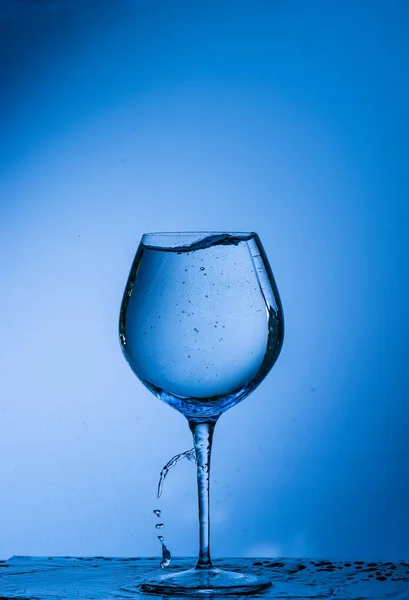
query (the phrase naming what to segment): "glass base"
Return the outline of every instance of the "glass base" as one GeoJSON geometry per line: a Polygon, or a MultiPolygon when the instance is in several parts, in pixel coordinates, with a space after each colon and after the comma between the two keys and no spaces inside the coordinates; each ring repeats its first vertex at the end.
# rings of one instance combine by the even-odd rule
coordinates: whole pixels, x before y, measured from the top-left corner
{"type": "MultiPolygon", "coordinates": [[[[222,570],[217,568],[205,569],[200,569],[194,568],[189,570],[177,573],[165,574],[144,582],[137,589],[146,593],[162,595],[187,596],[209,596],[248,595],[263,591],[271,587],[271,583],[267,578],[246,574],[222,570]]],[[[127,591],[138,591],[131,589],[127,586],[127,591]]]]}

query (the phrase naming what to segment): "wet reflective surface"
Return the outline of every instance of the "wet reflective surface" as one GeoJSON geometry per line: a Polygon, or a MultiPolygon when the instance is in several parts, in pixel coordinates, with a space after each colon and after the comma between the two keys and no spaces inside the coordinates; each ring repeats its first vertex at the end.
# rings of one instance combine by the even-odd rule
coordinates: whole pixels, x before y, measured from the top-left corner
{"type": "MultiPolygon", "coordinates": [[[[409,561],[388,562],[336,561],[313,559],[260,559],[223,559],[215,561],[215,566],[230,570],[236,570],[253,575],[263,575],[271,580],[273,586],[261,594],[252,595],[251,598],[298,598],[319,598],[367,600],[409,600],[409,561]]],[[[108,600],[119,598],[156,598],[139,592],[129,593],[120,589],[128,584],[133,585],[163,571],[160,567],[160,558],[56,557],[16,557],[0,562],[0,599],[61,600],[77,599],[108,600]]],[[[194,558],[175,558],[168,573],[194,567],[194,558]]]]}

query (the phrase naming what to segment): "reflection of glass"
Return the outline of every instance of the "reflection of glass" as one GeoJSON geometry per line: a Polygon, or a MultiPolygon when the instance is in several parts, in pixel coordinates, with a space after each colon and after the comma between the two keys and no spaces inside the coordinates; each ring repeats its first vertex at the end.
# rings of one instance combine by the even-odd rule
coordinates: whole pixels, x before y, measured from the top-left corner
{"type": "Polygon", "coordinates": [[[195,233],[146,233],[141,240],[127,283],[120,312],[120,339],[123,352],[133,371],[147,388],[186,417],[193,435],[197,461],[200,547],[198,563],[194,569],[174,574],[166,574],[142,584],[143,591],[160,594],[188,595],[207,594],[243,594],[264,589],[270,585],[267,579],[213,568],[210,556],[209,485],[210,456],[213,432],[217,419],[222,413],[248,396],[261,382],[273,366],[279,354],[283,338],[283,313],[278,293],[270,267],[259,238],[255,233],[195,233]]]}

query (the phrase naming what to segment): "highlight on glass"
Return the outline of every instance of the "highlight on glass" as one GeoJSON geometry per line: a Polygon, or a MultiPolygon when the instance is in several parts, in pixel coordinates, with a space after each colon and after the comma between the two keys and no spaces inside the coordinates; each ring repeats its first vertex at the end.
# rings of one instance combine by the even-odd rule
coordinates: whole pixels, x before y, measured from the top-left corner
{"type": "Polygon", "coordinates": [[[141,587],[128,584],[126,590],[165,595],[227,595],[255,593],[267,589],[271,584],[267,578],[216,568],[212,563],[210,549],[209,477],[213,433],[218,418],[231,407],[245,399],[263,380],[276,362],[282,346],[284,329],[283,312],[273,273],[257,233],[217,232],[188,232],[184,233],[151,233],[143,235],[128,277],[120,311],[119,335],[123,353],[135,375],[155,396],[180,412],[187,420],[193,436],[197,467],[199,526],[199,557],[195,567],[186,571],[169,573],[147,579],[141,587]]]}

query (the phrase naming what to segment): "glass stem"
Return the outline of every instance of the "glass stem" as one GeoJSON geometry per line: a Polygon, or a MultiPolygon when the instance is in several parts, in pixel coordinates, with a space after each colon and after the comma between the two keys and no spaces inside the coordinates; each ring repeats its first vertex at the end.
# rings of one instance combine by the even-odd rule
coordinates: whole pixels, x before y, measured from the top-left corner
{"type": "Polygon", "coordinates": [[[199,538],[200,542],[199,557],[196,569],[209,569],[213,567],[210,556],[210,521],[209,488],[210,462],[213,433],[215,425],[215,421],[205,422],[199,422],[192,420],[188,422],[192,431],[197,463],[198,500],[199,516],[199,538]]]}

